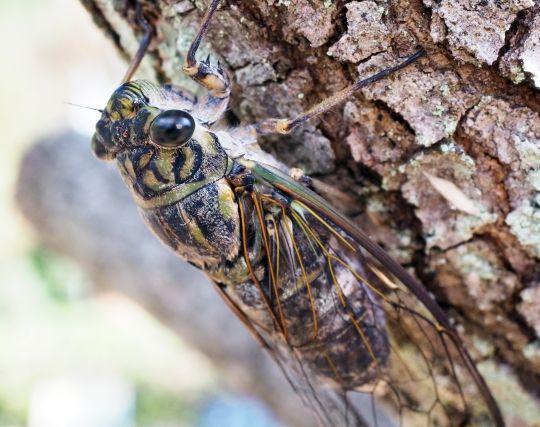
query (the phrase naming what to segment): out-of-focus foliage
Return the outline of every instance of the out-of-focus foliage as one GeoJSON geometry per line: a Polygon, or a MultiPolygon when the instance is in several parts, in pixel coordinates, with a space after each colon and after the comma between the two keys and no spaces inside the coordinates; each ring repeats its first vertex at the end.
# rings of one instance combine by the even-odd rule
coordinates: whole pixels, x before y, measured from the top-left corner
{"type": "MultiPolygon", "coordinates": [[[[0,37],[2,41],[2,65],[0,71],[0,122],[2,133],[0,143],[0,426],[26,426],[38,387],[55,378],[104,377],[120,377],[136,394],[137,408],[133,418],[136,426],[193,425],[194,412],[208,391],[215,388],[212,371],[203,357],[184,347],[180,341],[140,308],[121,296],[96,291],[77,265],[41,246],[17,210],[14,201],[14,188],[19,162],[24,150],[39,137],[71,126],[80,132],[90,132],[97,116],[96,112],[70,106],[66,101],[96,107],[102,107],[126,68],[111,45],[95,27],[81,5],[75,1],[55,0],[25,0],[21,1],[0,1],[0,37]]],[[[38,426],[40,421],[32,420],[38,426]]]]}

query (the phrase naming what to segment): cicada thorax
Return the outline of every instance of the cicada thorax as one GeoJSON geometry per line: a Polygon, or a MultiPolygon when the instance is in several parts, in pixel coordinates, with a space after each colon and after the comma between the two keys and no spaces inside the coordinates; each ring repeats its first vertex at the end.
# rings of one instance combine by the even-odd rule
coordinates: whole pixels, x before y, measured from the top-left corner
{"type": "Polygon", "coordinates": [[[163,112],[172,111],[190,113],[196,108],[192,100],[179,89],[168,86],[158,86],[145,81],[133,81],[121,85],[112,95],[97,126],[93,142],[93,150],[99,157],[114,159],[145,220],[155,234],[185,260],[204,270],[212,276],[228,278],[234,282],[244,280],[247,274],[235,264],[239,257],[241,244],[238,211],[233,190],[225,177],[234,163],[222,147],[215,133],[208,131],[197,116],[192,116],[194,131],[185,144],[171,148],[157,146],[151,135],[152,124],[163,112]]]}
{"type": "Polygon", "coordinates": [[[155,234],[168,246],[186,260],[209,273],[218,272],[238,258],[240,247],[239,220],[233,192],[225,178],[229,163],[229,159],[212,133],[206,133],[204,142],[195,140],[178,150],[162,150],[149,146],[118,153],[117,158],[122,175],[132,190],[143,217],[155,234]]]}

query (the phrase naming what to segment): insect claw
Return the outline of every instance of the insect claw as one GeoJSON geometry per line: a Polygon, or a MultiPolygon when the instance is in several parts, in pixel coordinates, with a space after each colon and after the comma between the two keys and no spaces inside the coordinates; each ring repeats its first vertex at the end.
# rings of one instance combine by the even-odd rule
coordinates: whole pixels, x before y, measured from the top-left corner
{"type": "Polygon", "coordinates": [[[312,187],[313,185],[313,180],[308,176],[306,176],[303,170],[298,168],[291,168],[289,172],[289,176],[294,180],[302,184],[307,187],[312,187]]]}
{"type": "Polygon", "coordinates": [[[210,53],[204,61],[203,61],[206,65],[210,65],[210,53]]]}

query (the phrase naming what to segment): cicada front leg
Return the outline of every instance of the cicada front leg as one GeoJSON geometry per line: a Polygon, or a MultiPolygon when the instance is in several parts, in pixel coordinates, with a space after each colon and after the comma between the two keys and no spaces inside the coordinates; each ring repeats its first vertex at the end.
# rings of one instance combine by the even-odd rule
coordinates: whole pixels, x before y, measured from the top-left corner
{"type": "Polygon", "coordinates": [[[230,94],[230,78],[224,69],[219,64],[211,64],[209,56],[206,60],[201,61],[197,61],[196,56],[197,51],[203,38],[206,33],[211,20],[219,6],[220,0],[213,0],[210,5],[204,17],[199,30],[195,36],[189,49],[186,58],[183,68],[184,73],[190,77],[209,91],[206,97],[197,104],[195,114],[201,121],[209,125],[217,121],[225,111],[228,105],[230,94]]]}

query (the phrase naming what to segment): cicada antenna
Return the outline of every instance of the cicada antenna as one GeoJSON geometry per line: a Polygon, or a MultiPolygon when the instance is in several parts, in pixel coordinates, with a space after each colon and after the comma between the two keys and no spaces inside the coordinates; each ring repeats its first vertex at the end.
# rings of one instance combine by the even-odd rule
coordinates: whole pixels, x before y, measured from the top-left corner
{"type": "Polygon", "coordinates": [[[76,107],[81,108],[87,109],[95,111],[102,113],[105,112],[103,111],[105,110],[92,107],[82,105],[66,101],[64,103],[68,105],[76,107]]]}
{"type": "Polygon", "coordinates": [[[152,34],[152,29],[150,25],[144,16],[141,5],[138,1],[136,7],[136,16],[137,20],[144,29],[144,34],[140,42],[138,49],[136,53],[132,59],[130,64],[121,82],[122,84],[130,81],[137,70],[148,49],[151,40],[152,34]]]}

